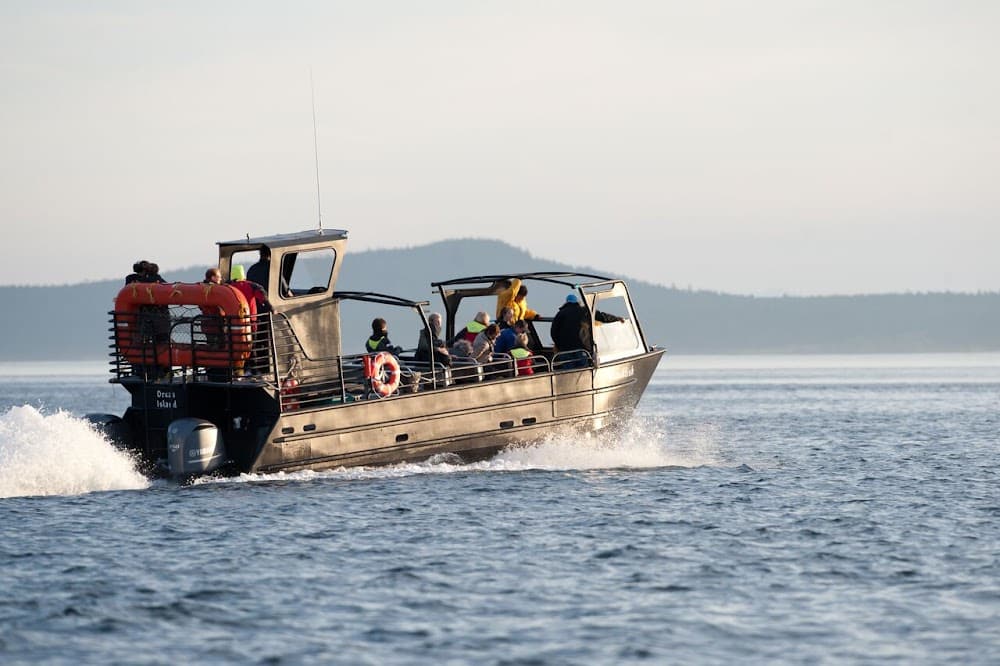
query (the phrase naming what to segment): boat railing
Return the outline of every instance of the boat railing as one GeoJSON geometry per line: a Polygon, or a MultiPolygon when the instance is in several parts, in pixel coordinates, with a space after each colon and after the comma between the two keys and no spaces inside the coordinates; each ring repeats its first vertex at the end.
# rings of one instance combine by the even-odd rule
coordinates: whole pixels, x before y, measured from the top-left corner
{"type": "Polygon", "coordinates": [[[571,350],[562,352],[558,352],[553,355],[551,363],[551,369],[556,372],[560,371],[580,369],[593,366],[593,358],[591,354],[585,350],[571,350]]]}
{"type": "Polygon", "coordinates": [[[137,311],[111,312],[110,344],[111,370],[116,379],[137,378],[146,381],[230,381],[244,372],[248,362],[261,346],[262,336],[257,322],[249,325],[246,317],[205,315],[195,306],[147,306],[137,311]]]}
{"type": "MultiPolygon", "coordinates": [[[[129,379],[150,382],[214,383],[244,386],[263,386],[275,392],[283,411],[332,405],[383,397],[373,390],[372,379],[366,372],[365,354],[312,358],[304,350],[287,318],[281,313],[261,313],[250,322],[244,317],[226,317],[204,314],[194,306],[156,306],[140,312],[111,312],[111,371],[118,381],[129,379]]],[[[449,365],[416,361],[413,349],[399,354],[399,383],[388,395],[398,395],[521,376],[528,373],[523,358],[520,362],[506,354],[496,354],[486,363],[463,357],[451,357],[449,365]]],[[[551,362],[542,354],[533,354],[527,360],[532,374],[572,368],[590,364],[590,356],[584,352],[567,352],[555,355],[551,362]]]]}

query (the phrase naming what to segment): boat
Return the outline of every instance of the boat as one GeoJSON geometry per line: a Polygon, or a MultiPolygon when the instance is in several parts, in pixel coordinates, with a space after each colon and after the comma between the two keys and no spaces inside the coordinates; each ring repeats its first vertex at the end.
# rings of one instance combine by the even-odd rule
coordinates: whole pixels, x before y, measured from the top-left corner
{"type": "Polygon", "coordinates": [[[470,308],[493,312],[498,295],[515,279],[573,295],[585,309],[590,325],[589,350],[563,353],[553,347],[546,334],[550,316],[528,321],[529,350],[519,360],[500,353],[484,364],[463,358],[418,360],[414,349],[345,354],[353,309],[405,312],[430,336],[429,303],[376,292],[338,291],[336,287],[346,252],[347,230],[318,229],[302,232],[218,242],[219,268],[224,276],[243,261],[254,261],[247,274],[266,294],[268,307],[254,314],[245,295],[232,284],[129,283],[118,293],[110,318],[111,381],[128,391],[132,402],[123,415],[89,414],[88,419],[115,444],[133,453],[148,474],[188,480],[202,475],[287,472],[420,461],[442,455],[464,461],[484,460],[506,447],[535,441],[555,431],[592,432],[622,425],[636,407],[665,349],[648,344],[623,280],[579,273],[536,272],[513,275],[480,275],[434,282],[429,287],[442,298],[446,339],[452,339],[470,308]],[[618,314],[610,323],[595,314],[610,308],[618,314]]]}

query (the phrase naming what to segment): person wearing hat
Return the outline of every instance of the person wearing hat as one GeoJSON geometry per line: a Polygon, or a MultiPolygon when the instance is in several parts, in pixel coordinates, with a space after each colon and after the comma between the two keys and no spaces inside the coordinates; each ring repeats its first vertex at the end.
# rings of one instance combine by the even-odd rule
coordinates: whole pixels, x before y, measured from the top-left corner
{"type": "Polygon", "coordinates": [[[570,293],[566,298],[564,303],[553,318],[551,326],[551,335],[555,348],[555,352],[562,355],[554,362],[562,369],[580,368],[589,364],[581,335],[581,328],[585,323],[589,323],[586,310],[580,305],[576,293],[570,293]]]}
{"type": "Polygon", "coordinates": [[[251,351],[251,360],[247,369],[251,373],[256,372],[263,373],[268,370],[268,350],[269,344],[267,339],[269,331],[266,320],[259,322],[264,324],[262,331],[258,334],[258,312],[269,311],[270,305],[263,289],[259,284],[247,280],[244,266],[240,264],[234,264],[231,268],[229,284],[243,294],[247,302],[249,311],[252,336],[251,351]]]}
{"type": "Polygon", "coordinates": [[[393,345],[388,337],[388,325],[385,319],[381,318],[374,318],[371,324],[372,333],[365,343],[365,347],[366,353],[374,354],[382,351],[386,351],[397,356],[404,351],[401,347],[393,345]]]}
{"type": "MultiPolygon", "coordinates": [[[[247,301],[252,323],[255,322],[257,311],[266,309],[267,303],[266,293],[260,285],[246,279],[246,274],[244,266],[240,264],[234,264],[231,268],[230,282],[229,283],[243,294],[247,301]]],[[[256,324],[254,323],[253,327],[256,331],[256,324]]]]}

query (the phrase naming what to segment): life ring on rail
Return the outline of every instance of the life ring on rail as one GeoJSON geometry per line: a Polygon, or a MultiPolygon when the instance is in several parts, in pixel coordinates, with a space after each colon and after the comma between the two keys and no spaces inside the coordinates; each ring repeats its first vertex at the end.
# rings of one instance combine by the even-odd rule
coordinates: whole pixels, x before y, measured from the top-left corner
{"type": "Polygon", "coordinates": [[[391,354],[387,352],[380,352],[372,356],[366,356],[366,374],[370,378],[372,389],[379,397],[387,397],[398,389],[401,378],[399,361],[391,354]]]}
{"type": "Polygon", "coordinates": [[[113,315],[115,341],[117,353],[133,364],[154,364],[165,367],[176,366],[228,367],[242,368],[250,355],[252,338],[249,306],[244,295],[231,285],[206,283],[142,283],[134,282],[125,286],[117,295],[113,315]],[[160,344],[143,339],[150,317],[149,308],[166,308],[170,306],[189,306],[199,308],[204,316],[219,317],[222,321],[220,344],[212,345],[200,342],[180,343],[169,340],[169,331],[166,339],[160,344]]]}

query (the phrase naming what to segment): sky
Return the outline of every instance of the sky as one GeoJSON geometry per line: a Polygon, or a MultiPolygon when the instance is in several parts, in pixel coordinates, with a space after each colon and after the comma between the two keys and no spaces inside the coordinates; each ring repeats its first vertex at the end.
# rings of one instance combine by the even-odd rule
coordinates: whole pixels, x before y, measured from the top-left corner
{"type": "Polygon", "coordinates": [[[899,0],[621,1],[223,2],[69,2],[6,0],[0,4],[0,218],[8,256],[0,265],[0,284],[57,284],[124,276],[140,257],[158,262],[162,271],[215,262],[216,241],[317,227],[348,229],[351,250],[414,246],[450,238],[497,238],[546,259],[669,285],[756,295],[1000,290],[1000,2],[899,0]]]}

